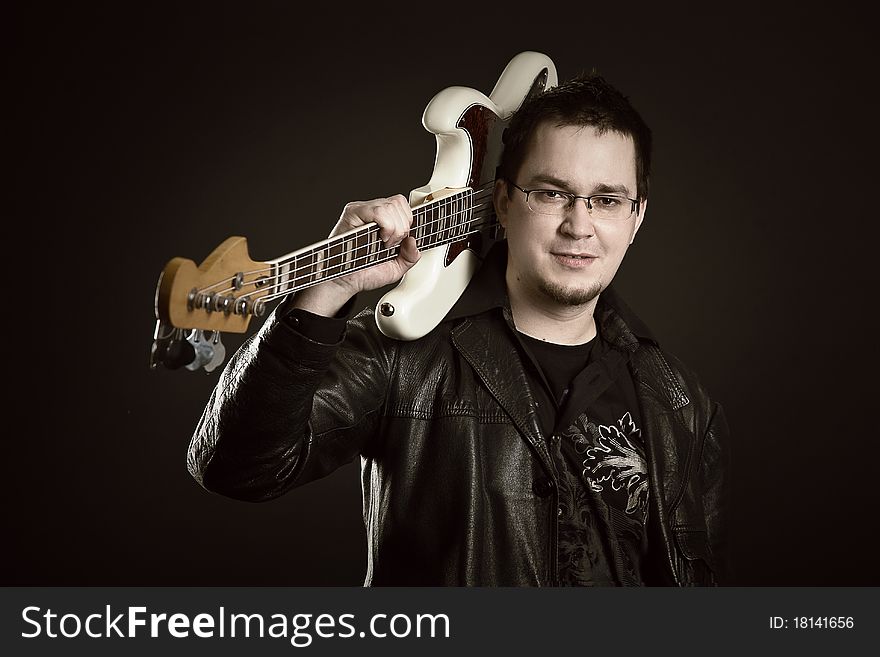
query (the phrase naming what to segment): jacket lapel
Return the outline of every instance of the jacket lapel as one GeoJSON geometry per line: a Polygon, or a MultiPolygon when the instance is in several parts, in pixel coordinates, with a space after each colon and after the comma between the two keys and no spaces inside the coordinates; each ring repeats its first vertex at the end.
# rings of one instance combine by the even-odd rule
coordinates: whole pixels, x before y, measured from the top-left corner
{"type": "MultiPolygon", "coordinates": [[[[698,504],[700,500],[692,500],[685,494],[690,480],[696,440],[684,416],[692,409],[692,404],[659,349],[652,345],[646,345],[633,355],[633,374],[642,417],[643,435],[649,467],[650,494],[655,515],[650,522],[655,539],[663,542],[664,552],[654,551],[655,559],[665,562],[665,571],[671,575],[676,585],[683,585],[681,561],[677,556],[676,540],[672,528],[675,524],[676,511],[683,500],[698,504]]],[[[688,517],[702,517],[702,513],[692,509],[688,517]]]]}
{"type": "Polygon", "coordinates": [[[665,359],[656,347],[646,345],[633,356],[633,371],[642,418],[643,434],[651,465],[651,477],[658,487],[659,499],[665,512],[671,513],[680,501],[688,479],[695,442],[693,434],[688,428],[683,416],[683,410],[691,403],[665,359]]]}
{"type": "Polygon", "coordinates": [[[456,348],[473,368],[490,393],[509,416],[521,435],[525,438],[549,475],[555,476],[547,446],[541,432],[535,402],[531,392],[526,373],[515,346],[508,335],[508,331],[495,313],[486,313],[469,317],[451,330],[452,342],[456,348]]]}

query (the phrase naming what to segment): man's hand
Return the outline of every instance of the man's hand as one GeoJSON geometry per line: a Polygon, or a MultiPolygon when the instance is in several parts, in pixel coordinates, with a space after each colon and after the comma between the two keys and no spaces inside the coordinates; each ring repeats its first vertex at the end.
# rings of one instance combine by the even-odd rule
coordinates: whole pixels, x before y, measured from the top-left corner
{"type": "Polygon", "coordinates": [[[414,238],[408,236],[413,217],[409,203],[403,195],[397,195],[389,198],[351,202],[345,206],[339,220],[329,235],[333,237],[369,223],[376,223],[379,227],[379,235],[387,250],[400,245],[400,252],[395,259],[308,288],[298,293],[293,301],[293,307],[301,308],[316,314],[327,316],[334,316],[351,297],[360,292],[373,290],[397,282],[419,260],[420,255],[414,238]]]}

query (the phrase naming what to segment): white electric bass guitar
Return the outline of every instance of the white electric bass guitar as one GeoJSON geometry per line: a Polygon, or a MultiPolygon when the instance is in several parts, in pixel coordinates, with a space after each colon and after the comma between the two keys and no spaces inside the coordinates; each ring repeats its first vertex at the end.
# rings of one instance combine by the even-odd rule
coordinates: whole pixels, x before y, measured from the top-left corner
{"type": "MultiPolygon", "coordinates": [[[[436,155],[433,173],[427,184],[411,191],[409,201],[413,209],[413,223],[410,232],[422,253],[420,260],[376,305],[375,318],[381,333],[399,340],[413,340],[422,337],[439,324],[463,292],[478,267],[486,242],[499,237],[492,199],[495,172],[501,152],[503,128],[525,99],[558,84],[555,66],[545,54],[528,51],[516,55],[505,68],[489,96],[470,88],[455,86],[440,91],[425,108],[422,121],[425,128],[436,136],[436,155]]],[[[150,366],[214,370],[226,356],[219,335],[224,332],[245,333],[252,318],[266,315],[270,303],[298,290],[396,258],[400,247],[385,249],[379,238],[378,225],[371,223],[262,263],[250,259],[245,237],[229,237],[200,264],[184,258],[172,258],[161,272],[155,296],[156,326],[150,366]]]]}

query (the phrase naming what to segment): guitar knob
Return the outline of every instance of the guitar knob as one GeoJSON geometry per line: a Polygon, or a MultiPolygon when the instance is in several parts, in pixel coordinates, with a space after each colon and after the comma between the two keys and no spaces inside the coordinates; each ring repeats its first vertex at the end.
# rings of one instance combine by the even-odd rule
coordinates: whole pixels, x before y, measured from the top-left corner
{"type": "Polygon", "coordinates": [[[387,302],[385,302],[380,305],[380,310],[379,308],[381,314],[386,317],[390,317],[394,314],[395,310],[393,305],[387,302]]]}

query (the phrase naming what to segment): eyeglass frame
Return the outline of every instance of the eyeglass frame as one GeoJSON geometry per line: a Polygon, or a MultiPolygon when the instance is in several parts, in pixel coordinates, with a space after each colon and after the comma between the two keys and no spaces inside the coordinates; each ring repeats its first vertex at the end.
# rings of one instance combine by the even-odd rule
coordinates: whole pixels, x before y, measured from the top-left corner
{"type": "MultiPolygon", "coordinates": [[[[526,195],[526,204],[530,211],[539,214],[545,214],[540,212],[533,210],[528,203],[529,195],[534,192],[552,192],[571,197],[570,202],[563,208],[563,212],[573,210],[577,199],[582,199],[586,201],[588,212],[593,210],[591,199],[597,197],[625,199],[631,202],[631,213],[621,220],[629,219],[632,215],[637,213],[637,208],[640,202],[639,200],[607,193],[599,193],[585,196],[562,190],[543,188],[525,189],[519,186],[511,180],[505,178],[504,180],[526,195]]],[[[544,216],[555,216],[549,214],[544,216]]]]}

